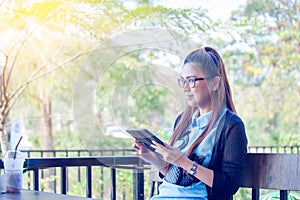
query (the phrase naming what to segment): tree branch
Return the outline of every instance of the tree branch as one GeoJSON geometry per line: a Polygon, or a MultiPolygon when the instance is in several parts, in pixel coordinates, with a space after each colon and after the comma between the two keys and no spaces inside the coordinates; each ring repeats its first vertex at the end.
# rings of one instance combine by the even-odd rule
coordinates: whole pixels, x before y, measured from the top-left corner
{"type": "MultiPolygon", "coordinates": [[[[11,57],[13,57],[13,61],[12,61],[10,69],[5,83],[7,85],[5,86],[6,88],[8,87],[11,75],[14,68],[15,62],[18,56],[18,55],[22,48],[24,44],[28,39],[28,37],[34,33],[34,31],[47,21],[53,15],[49,15],[46,17],[37,24],[32,30],[27,32],[27,34],[25,34],[25,36],[18,41],[16,43],[9,52],[8,55],[10,55],[10,51],[13,51],[19,44],[19,48],[16,51],[14,55],[11,57]]],[[[5,77],[5,73],[6,69],[4,69],[3,73],[3,77],[5,77]]],[[[6,97],[6,92],[5,95],[4,93],[5,97],[6,97]]]]}
{"type": "Polygon", "coordinates": [[[2,4],[3,6],[6,0],[4,0],[0,3],[0,9],[2,6],[2,4]]]}
{"type": "Polygon", "coordinates": [[[2,108],[3,102],[4,101],[6,97],[5,93],[6,95],[5,79],[4,74],[3,76],[3,72],[6,67],[8,63],[8,56],[6,55],[0,50],[5,57],[5,62],[3,68],[1,70],[1,81],[0,96],[0,108],[1,106],[2,108]]]}
{"type": "Polygon", "coordinates": [[[94,50],[87,50],[89,51],[82,52],[77,54],[63,63],[62,63],[51,69],[40,74],[36,74],[38,73],[37,71],[39,71],[45,67],[41,67],[36,71],[35,71],[31,78],[26,81],[21,85],[9,96],[7,97],[13,102],[8,106],[10,107],[9,109],[14,105],[18,98],[24,91],[29,84],[35,80],[39,79],[45,76],[50,73],[55,71],[61,68],[68,63],[69,63],[75,60],[84,55],[88,54],[94,50]]]}

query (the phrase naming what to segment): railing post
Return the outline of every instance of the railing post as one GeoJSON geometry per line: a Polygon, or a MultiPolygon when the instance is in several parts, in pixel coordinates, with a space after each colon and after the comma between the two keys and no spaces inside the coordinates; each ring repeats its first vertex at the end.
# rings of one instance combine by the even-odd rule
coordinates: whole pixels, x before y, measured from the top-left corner
{"type": "Polygon", "coordinates": [[[151,198],[154,194],[155,190],[155,181],[151,181],[150,195],[151,198]]]}
{"type": "Polygon", "coordinates": [[[92,167],[90,166],[88,166],[86,170],[87,174],[86,173],[87,177],[87,178],[86,182],[87,181],[86,196],[89,198],[93,197],[92,196],[92,167]]]}
{"type": "Polygon", "coordinates": [[[259,189],[255,188],[254,188],[252,190],[252,200],[259,200],[259,192],[260,194],[259,189]]]}
{"type": "Polygon", "coordinates": [[[34,169],[34,189],[35,191],[39,191],[39,169],[37,168],[38,169],[34,169]]]}
{"type": "Polygon", "coordinates": [[[66,167],[61,167],[61,192],[62,194],[66,194],[67,192],[67,171],[66,167]]]}
{"type": "MultiPolygon", "coordinates": [[[[54,193],[57,193],[57,189],[56,185],[57,187],[56,179],[54,179],[54,181],[53,185],[54,183],[53,187],[54,193]]],[[[56,178],[57,173],[56,175],[56,168],[54,168],[54,175],[56,178]]],[[[53,151],[53,157],[56,157],[56,151],[53,151]]]]}
{"type": "Polygon", "coordinates": [[[100,196],[102,200],[104,197],[104,179],[103,175],[104,177],[104,172],[103,167],[100,167],[100,180],[101,178],[100,187],[100,196]]]}
{"type": "Polygon", "coordinates": [[[137,170],[134,170],[133,177],[133,184],[134,196],[134,200],[144,200],[144,170],[142,165],[139,165],[137,170]]]}
{"type": "MultiPolygon", "coordinates": [[[[81,182],[81,170],[79,166],[78,168],[78,173],[77,171],[78,175],[78,182],[81,182]]],[[[78,157],[82,156],[80,155],[80,151],[78,151],[77,154],[78,157]]]]}
{"type": "Polygon", "coordinates": [[[111,200],[116,200],[116,170],[115,168],[111,168],[111,200]]]}
{"type": "Polygon", "coordinates": [[[280,190],[280,200],[287,200],[288,196],[288,194],[287,190],[280,190]]]}

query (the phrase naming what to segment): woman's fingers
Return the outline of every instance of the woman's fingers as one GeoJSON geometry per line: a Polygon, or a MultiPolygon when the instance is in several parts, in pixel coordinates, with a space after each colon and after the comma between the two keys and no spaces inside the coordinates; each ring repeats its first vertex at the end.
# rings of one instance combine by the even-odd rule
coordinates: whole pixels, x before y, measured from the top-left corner
{"type": "Polygon", "coordinates": [[[138,144],[136,140],[135,143],[132,144],[132,146],[134,149],[139,150],[141,149],[141,145],[139,143],[138,144]]]}
{"type": "Polygon", "coordinates": [[[164,160],[168,162],[169,163],[173,163],[173,164],[177,162],[183,155],[183,153],[181,151],[174,147],[166,143],[163,144],[165,145],[162,145],[154,141],[151,142],[154,143],[150,146],[152,147],[156,150],[155,151],[163,156],[164,160]]]}
{"type": "Polygon", "coordinates": [[[173,147],[168,144],[164,142],[164,145],[160,145],[162,144],[156,142],[156,141],[153,140],[152,142],[155,146],[157,150],[158,148],[161,149],[165,149],[172,150],[175,148],[173,147]]]}

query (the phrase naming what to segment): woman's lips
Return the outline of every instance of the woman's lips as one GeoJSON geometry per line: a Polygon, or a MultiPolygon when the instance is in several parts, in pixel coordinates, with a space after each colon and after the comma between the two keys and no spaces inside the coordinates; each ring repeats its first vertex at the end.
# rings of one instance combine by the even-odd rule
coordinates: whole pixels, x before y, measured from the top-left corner
{"type": "Polygon", "coordinates": [[[193,99],[193,95],[187,94],[185,95],[187,100],[189,100],[193,99]]]}

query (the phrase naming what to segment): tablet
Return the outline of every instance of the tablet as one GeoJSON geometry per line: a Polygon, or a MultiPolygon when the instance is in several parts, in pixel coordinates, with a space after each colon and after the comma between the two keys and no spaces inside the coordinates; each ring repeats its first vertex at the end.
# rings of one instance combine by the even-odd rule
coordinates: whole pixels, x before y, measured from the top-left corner
{"type": "Polygon", "coordinates": [[[156,136],[146,129],[128,129],[127,131],[131,136],[135,138],[144,146],[152,151],[155,151],[155,149],[149,145],[153,144],[152,143],[151,141],[153,140],[162,145],[164,145],[164,143],[158,138],[156,136]]]}

